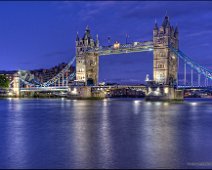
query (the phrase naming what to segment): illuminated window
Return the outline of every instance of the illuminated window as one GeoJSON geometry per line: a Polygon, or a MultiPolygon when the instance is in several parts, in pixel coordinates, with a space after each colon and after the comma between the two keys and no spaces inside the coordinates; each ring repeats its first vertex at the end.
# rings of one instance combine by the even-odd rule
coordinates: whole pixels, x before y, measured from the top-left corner
{"type": "Polygon", "coordinates": [[[158,64],[158,68],[164,68],[164,64],[158,64]]]}
{"type": "Polygon", "coordinates": [[[90,65],[94,64],[93,63],[93,60],[90,60],[90,65]]]}
{"type": "Polygon", "coordinates": [[[165,74],[163,73],[158,73],[157,78],[159,81],[164,81],[165,79],[165,74]]]}
{"type": "Polygon", "coordinates": [[[160,79],[163,80],[165,78],[164,73],[161,73],[160,75],[160,79]]]}

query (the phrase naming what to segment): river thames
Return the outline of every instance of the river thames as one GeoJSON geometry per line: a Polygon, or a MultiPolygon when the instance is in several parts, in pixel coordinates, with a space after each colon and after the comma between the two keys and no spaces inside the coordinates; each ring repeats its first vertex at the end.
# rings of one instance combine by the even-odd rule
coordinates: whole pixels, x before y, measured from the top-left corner
{"type": "Polygon", "coordinates": [[[212,100],[206,99],[187,99],[181,103],[151,102],[146,102],[141,99],[116,99],[94,100],[41,99],[1,99],[0,105],[0,168],[212,168],[212,100]]]}

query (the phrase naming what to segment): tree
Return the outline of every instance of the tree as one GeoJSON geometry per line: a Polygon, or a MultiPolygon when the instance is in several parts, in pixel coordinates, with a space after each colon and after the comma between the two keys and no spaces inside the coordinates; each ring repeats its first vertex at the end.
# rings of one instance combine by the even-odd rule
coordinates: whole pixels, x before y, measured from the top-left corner
{"type": "Polygon", "coordinates": [[[4,75],[0,75],[0,88],[8,88],[10,83],[9,80],[10,79],[6,79],[8,78],[4,75]]]}

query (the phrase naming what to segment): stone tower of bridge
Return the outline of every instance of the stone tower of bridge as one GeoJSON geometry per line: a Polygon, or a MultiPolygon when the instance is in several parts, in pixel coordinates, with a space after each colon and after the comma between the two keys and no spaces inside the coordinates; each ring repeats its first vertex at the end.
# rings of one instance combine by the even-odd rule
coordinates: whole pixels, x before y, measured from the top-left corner
{"type": "Polygon", "coordinates": [[[161,26],[159,28],[156,22],[154,27],[153,34],[154,56],[153,67],[153,78],[156,83],[173,86],[177,83],[178,79],[178,58],[174,54],[169,48],[169,46],[171,46],[177,49],[179,48],[178,32],[178,28],[176,27],[171,26],[168,15],[167,17],[166,15],[161,26]]]}
{"type": "Polygon", "coordinates": [[[88,54],[88,50],[97,49],[98,49],[99,45],[98,35],[96,36],[96,40],[93,39],[91,35],[89,27],[87,25],[83,38],[80,38],[77,32],[76,43],[76,80],[85,84],[86,85],[97,85],[98,83],[98,75],[99,69],[98,71],[99,62],[99,58],[98,53],[94,52],[89,52],[88,54]]]}

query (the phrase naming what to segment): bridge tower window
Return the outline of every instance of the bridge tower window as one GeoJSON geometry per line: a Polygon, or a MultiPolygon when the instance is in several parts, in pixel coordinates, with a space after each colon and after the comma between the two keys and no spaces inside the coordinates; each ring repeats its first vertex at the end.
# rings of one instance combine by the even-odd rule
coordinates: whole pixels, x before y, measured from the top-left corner
{"type": "Polygon", "coordinates": [[[158,64],[158,68],[164,68],[164,64],[158,64]]]}

